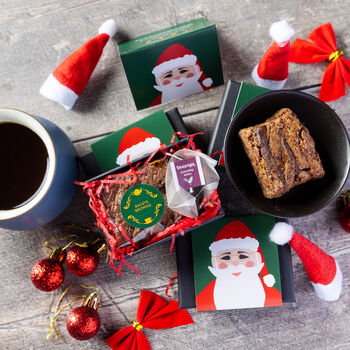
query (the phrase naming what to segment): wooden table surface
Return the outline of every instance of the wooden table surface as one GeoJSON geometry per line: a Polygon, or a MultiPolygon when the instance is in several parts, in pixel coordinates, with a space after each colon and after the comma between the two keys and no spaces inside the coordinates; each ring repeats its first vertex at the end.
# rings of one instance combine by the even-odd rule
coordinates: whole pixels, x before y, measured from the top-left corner
{"type": "MultiPolygon", "coordinates": [[[[297,0],[289,3],[276,0],[237,1],[191,0],[70,0],[1,0],[0,8],[0,106],[17,108],[46,118],[58,124],[71,137],[79,156],[89,149],[89,144],[98,138],[138,120],[157,109],[150,109],[137,112],[117,52],[118,42],[202,16],[218,26],[219,37],[225,82],[229,79],[251,81],[250,72],[270,43],[268,32],[271,22],[286,18],[296,30],[296,37],[304,38],[316,27],[329,21],[333,23],[339,47],[350,57],[350,1],[297,0]],[[108,44],[91,80],[71,112],[39,95],[39,88],[46,78],[61,61],[86,41],[95,35],[100,24],[111,16],[117,21],[120,29],[114,40],[108,44]]],[[[72,283],[95,284],[100,288],[102,301],[99,311],[102,321],[101,329],[93,339],[83,342],[76,341],[67,334],[64,313],[59,319],[58,326],[63,340],[45,340],[51,313],[63,288],[51,293],[40,292],[33,287],[30,280],[30,270],[34,263],[49,254],[43,243],[50,238],[59,239],[70,232],[62,227],[67,221],[93,228],[94,219],[87,205],[87,198],[79,189],[72,202],[62,215],[53,222],[36,230],[14,232],[0,228],[0,349],[109,349],[104,339],[134,320],[140,289],[150,289],[163,295],[169,278],[176,270],[175,253],[168,255],[170,243],[163,243],[131,258],[130,262],[143,272],[140,277],[127,269],[121,278],[106,264],[101,263],[97,271],[89,277],[76,278],[67,272],[64,286],[72,283]]],[[[350,349],[350,235],[343,231],[338,222],[339,202],[335,201],[317,213],[306,217],[289,220],[297,229],[338,260],[344,275],[342,296],[335,302],[324,302],[317,299],[300,261],[296,255],[292,254],[297,302],[286,304],[279,308],[195,313],[189,310],[195,324],[168,330],[144,330],[153,349],[350,349]]],[[[190,130],[206,132],[201,142],[208,142],[224,88],[222,87],[161,106],[167,110],[176,106],[185,117],[185,122],[190,130]]],[[[285,89],[320,84],[326,62],[310,65],[290,64],[290,76],[285,89]]],[[[350,131],[350,93],[349,88],[347,96],[330,103],[350,131]]],[[[229,203],[235,213],[253,212],[236,197],[229,203]]],[[[320,88],[313,88],[306,91],[316,96],[320,88]]],[[[177,297],[176,282],[172,293],[177,297]]]]}

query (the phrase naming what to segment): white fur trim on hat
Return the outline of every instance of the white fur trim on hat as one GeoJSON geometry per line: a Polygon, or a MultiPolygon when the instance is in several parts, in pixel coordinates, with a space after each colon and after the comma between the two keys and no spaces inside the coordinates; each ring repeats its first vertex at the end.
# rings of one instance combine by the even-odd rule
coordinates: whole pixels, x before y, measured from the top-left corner
{"type": "Polygon", "coordinates": [[[159,139],[155,137],[150,138],[150,136],[143,141],[136,144],[125,150],[117,157],[116,162],[119,165],[127,164],[127,156],[130,155],[130,161],[134,159],[138,158],[146,154],[151,153],[155,150],[159,148],[161,145],[161,143],[159,139]]]}
{"type": "Polygon", "coordinates": [[[276,80],[264,79],[260,77],[259,77],[257,69],[258,69],[258,63],[253,70],[252,73],[252,77],[255,81],[257,85],[271,90],[277,90],[282,89],[285,84],[287,80],[287,79],[282,80],[278,81],[276,80]]]}
{"type": "Polygon", "coordinates": [[[212,85],[213,84],[213,80],[212,79],[208,77],[209,78],[204,79],[202,82],[205,87],[208,87],[212,85]]]}
{"type": "Polygon", "coordinates": [[[288,42],[295,33],[294,29],[292,28],[286,20],[281,20],[283,21],[276,22],[271,25],[269,32],[270,35],[273,39],[275,41],[279,44],[281,44],[285,42],[288,42]]]}
{"type": "Polygon", "coordinates": [[[264,275],[263,280],[267,287],[272,287],[275,283],[276,282],[274,276],[271,274],[269,274],[265,276],[264,275]]]}
{"type": "Polygon", "coordinates": [[[269,235],[270,240],[275,243],[279,245],[283,245],[287,243],[291,240],[292,237],[294,232],[294,228],[290,225],[284,222],[277,222],[271,231],[269,235]]]}
{"type": "Polygon", "coordinates": [[[66,110],[70,110],[73,106],[78,96],[76,93],[62,84],[51,74],[50,74],[40,89],[40,93],[45,97],[58,103],[63,106],[66,110]]]}
{"type": "Polygon", "coordinates": [[[243,238],[245,239],[239,238],[222,239],[218,241],[214,241],[209,247],[210,251],[215,254],[220,251],[222,251],[226,249],[246,249],[252,251],[257,251],[257,250],[259,246],[259,242],[254,238],[248,237],[243,238]]]}
{"type": "Polygon", "coordinates": [[[103,23],[99,28],[98,33],[100,34],[104,33],[110,35],[108,36],[113,37],[116,33],[118,29],[116,22],[112,19],[109,19],[103,23]]]}
{"type": "Polygon", "coordinates": [[[338,299],[341,293],[342,287],[342,273],[340,268],[337,262],[335,260],[336,264],[336,274],[332,282],[327,285],[324,285],[320,283],[315,283],[311,282],[311,283],[315,290],[317,296],[321,299],[328,301],[334,301],[338,299]]]}
{"type": "Polygon", "coordinates": [[[197,61],[197,57],[194,55],[189,55],[187,54],[182,57],[179,57],[162,63],[154,67],[155,68],[151,72],[157,77],[161,74],[174,68],[184,66],[191,65],[195,65],[197,61]]]}

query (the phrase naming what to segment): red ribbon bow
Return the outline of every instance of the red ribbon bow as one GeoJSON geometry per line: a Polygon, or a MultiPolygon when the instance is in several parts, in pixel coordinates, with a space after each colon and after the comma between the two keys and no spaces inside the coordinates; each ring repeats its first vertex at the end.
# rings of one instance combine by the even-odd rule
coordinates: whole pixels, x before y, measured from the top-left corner
{"type": "Polygon", "coordinates": [[[134,322],[129,326],[122,329],[110,337],[106,339],[107,344],[114,350],[151,350],[150,345],[145,335],[140,331],[143,327],[151,329],[164,329],[194,323],[187,311],[178,308],[178,302],[171,300],[168,302],[155,293],[151,291],[142,290],[140,295],[137,312],[136,322],[134,322]]]}
{"type": "Polygon", "coordinates": [[[301,39],[296,39],[291,47],[290,58],[290,62],[301,63],[314,63],[326,60],[330,62],[325,71],[324,74],[319,95],[320,99],[326,102],[337,99],[345,95],[345,89],[344,84],[350,87],[350,61],[343,56],[343,51],[337,48],[334,31],[331,23],[326,23],[313,30],[308,37],[309,41],[301,39]]]}

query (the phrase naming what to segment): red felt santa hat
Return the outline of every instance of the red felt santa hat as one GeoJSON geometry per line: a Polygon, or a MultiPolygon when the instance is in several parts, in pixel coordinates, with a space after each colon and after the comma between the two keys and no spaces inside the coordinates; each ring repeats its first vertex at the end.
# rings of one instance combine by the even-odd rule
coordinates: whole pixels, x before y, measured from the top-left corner
{"type": "Polygon", "coordinates": [[[260,86],[273,90],[282,89],[288,77],[288,67],[290,51],[290,40],[294,32],[293,28],[289,25],[287,21],[283,20],[283,21],[276,22],[271,25],[269,33],[274,41],[265,53],[260,62],[255,67],[252,73],[252,76],[256,83],[260,86]]]}
{"type": "Polygon", "coordinates": [[[327,301],[333,301],[338,299],[340,295],[342,287],[342,273],[338,264],[334,258],[323,251],[316,245],[300,234],[294,231],[293,227],[284,222],[280,222],[275,225],[270,234],[270,239],[278,245],[283,245],[289,242],[301,260],[318,297],[327,301]]]}
{"type": "Polygon", "coordinates": [[[138,127],[133,127],[126,132],[123,137],[120,143],[118,152],[118,156],[115,162],[119,165],[126,164],[127,162],[127,157],[130,156],[129,161],[137,158],[145,154],[150,153],[157,149],[162,145],[159,139],[150,133],[138,127]]]}
{"type": "Polygon", "coordinates": [[[99,31],[99,35],[88,41],[76,51],[64,60],[45,81],[40,90],[40,93],[47,98],[52,100],[62,105],[65,109],[70,110],[78,97],[83,91],[101,56],[104,48],[110,37],[112,37],[117,31],[117,26],[114,20],[109,19],[100,26],[99,31]]]}
{"type": "Polygon", "coordinates": [[[273,275],[268,273],[268,272],[260,246],[258,241],[253,234],[245,224],[241,221],[232,221],[226,225],[220,230],[215,239],[213,243],[209,246],[212,256],[216,256],[220,251],[224,251],[226,249],[244,249],[260,253],[262,261],[264,265],[260,273],[262,275],[264,282],[268,287],[272,287],[275,283],[275,279],[273,275]]]}
{"type": "Polygon", "coordinates": [[[191,65],[197,65],[199,70],[202,74],[199,80],[204,90],[208,89],[212,86],[213,82],[211,78],[207,78],[195,55],[189,50],[181,44],[173,44],[163,51],[158,60],[156,65],[152,71],[156,78],[160,76],[161,74],[178,67],[186,66],[191,65]]]}

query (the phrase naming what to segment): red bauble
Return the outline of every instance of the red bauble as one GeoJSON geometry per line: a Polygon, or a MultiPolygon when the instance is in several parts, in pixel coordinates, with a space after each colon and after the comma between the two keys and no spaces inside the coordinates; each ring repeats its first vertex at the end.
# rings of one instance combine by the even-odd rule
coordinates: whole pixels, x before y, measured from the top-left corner
{"type": "Polygon", "coordinates": [[[348,204],[341,210],[340,217],[340,223],[342,227],[346,232],[350,233],[350,204],[348,204]]]}
{"type": "Polygon", "coordinates": [[[340,196],[343,200],[344,206],[341,211],[340,214],[340,223],[342,227],[346,232],[350,233],[350,190],[345,190],[340,196]]]}
{"type": "Polygon", "coordinates": [[[100,325],[100,318],[97,311],[93,308],[88,306],[81,306],[72,310],[69,314],[67,318],[67,329],[70,335],[74,338],[78,340],[86,340],[91,338],[96,335],[99,329],[100,325]]]}
{"type": "Polygon", "coordinates": [[[48,291],[46,292],[52,291],[58,288],[62,284],[64,277],[64,270],[61,263],[55,259],[51,258],[46,258],[37,262],[33,267],[31,271],[31,278],[33,285],[37,288],[42,291],[48,291]]]}
{"type": "Polygon", "coordinates": [[[98,252],[90,247],[82,247],[75,245],[67,252],[66,259],[66,263],[69,270],[74,274],[80,276],[86,276],[94,272],[97,268],[99,264],[99,256],[98,252]]]}

